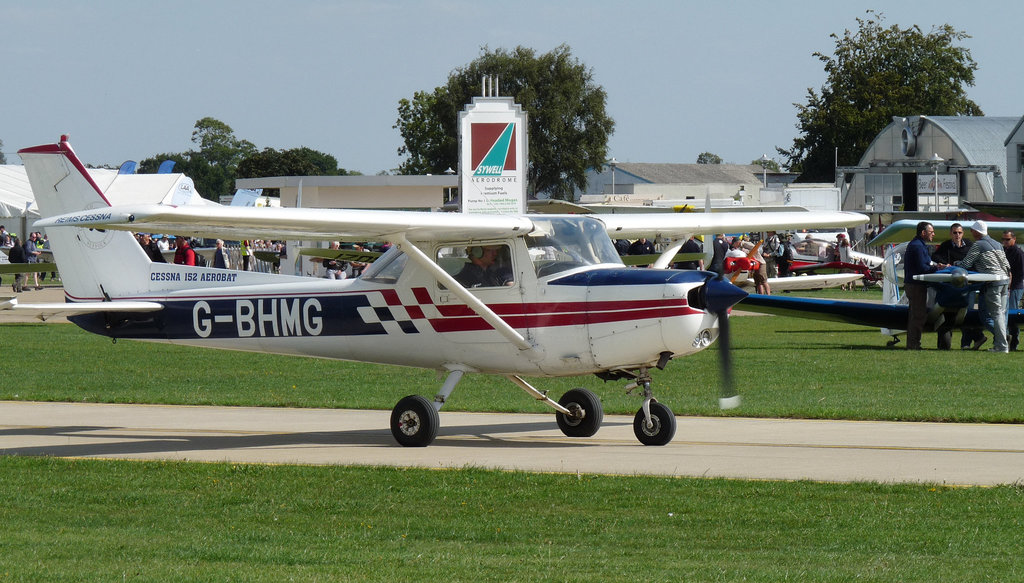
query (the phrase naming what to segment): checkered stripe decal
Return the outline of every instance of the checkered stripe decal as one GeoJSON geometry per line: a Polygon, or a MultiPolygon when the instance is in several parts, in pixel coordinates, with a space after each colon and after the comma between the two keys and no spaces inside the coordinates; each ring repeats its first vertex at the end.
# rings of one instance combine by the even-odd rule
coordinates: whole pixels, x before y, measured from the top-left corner
{"type": "Polygon", "coordinates": [[[381,290],[380,293],[371,293],[366,296],[370,304],[369,306],[358,307],[357,311],[364,322],[370,324],[380,324],[388,334],[413,334],[421,332],[417,323],[426,324],[426,318],[423,311],[419,305],[404,306],[397,293],[392,290],[381,290]]]}

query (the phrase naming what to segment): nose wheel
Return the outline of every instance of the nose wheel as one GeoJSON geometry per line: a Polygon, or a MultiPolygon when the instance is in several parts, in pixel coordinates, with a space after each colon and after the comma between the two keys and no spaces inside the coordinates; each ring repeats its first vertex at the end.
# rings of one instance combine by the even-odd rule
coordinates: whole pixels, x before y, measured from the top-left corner
{"type": "Polygon", "coordinates": [[[668,444],[674,436],[676,429],[676,419],[669,407],[656,401],[645,402],[644,408],[637,412],[633,422],[634,434],[642,444],[659,446],[668,444]]]}
{"type": "Polygon", "coordinates": [[[643,405],[634,418],[633,426],[635,436],[642,444],[659,446],[668,444],[673,438],[676,430],[676,420],[674,414],[669,407],[655,400],[651,388],[651,379],[646,369],[641,369],[634,382],[627,386],[627,393],[639,386],[643,386],[643,405]]]}

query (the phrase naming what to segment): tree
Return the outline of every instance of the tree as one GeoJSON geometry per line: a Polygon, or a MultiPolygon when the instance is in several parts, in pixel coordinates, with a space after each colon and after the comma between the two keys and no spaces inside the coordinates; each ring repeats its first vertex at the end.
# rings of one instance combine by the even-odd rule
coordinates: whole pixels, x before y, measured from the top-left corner
{"type": "Polygon", "coordinates": [[[790,171],[801,172],[800,182],[832,181],[837,147],[839,165],[854,165],[877,134],[891,122],[892,117],[919,114],[938,116],[965,115],[982,115],[981,109],[966,96],[965,86],[973,86],[977,64],[971,57],[970,50],[956,44],[970,36],[947,24],[933,29],[926,35],[918,26],[902,29],[895,25],[883,28],[883,14],[868,10],[868,19],[857,18],[858,31],[846,30],[843,36],[831,35],[835,42],[835,55],[814,54],[823,64],[828,79],[819,93],[808,87],[807,104],[796,104],[799,133],[790,150],[777,149],[778,153],[787,158],[790,171]]]}
{"type": "Polygon", "coordinates": [[[458,115],[474,96],[481,95],[481,81],[484,76],[498,76],[503,94],[521,105],[528,115],[529,149],[528,189],[534,194],[545,193],[554,198],[570,199],[574,190],[586,187],[586,170],[600,168],[607,157],[607,142],[614,129],[614,122],[606,113],[606,92],[594,83],[591,71],[572,56],[568,46],[562,45],[549,52],[538,56],[532,49],[518,47],[512,51],[482,49],[482,55],[468,65],[451,73],[446,84],[430,92],[416,92],[412,100],[402,99],[399,103],[396,126],[405,141],[398,154],[408,157],[397,170],[402,174],[441,173],[448,168],[458,168],[458,115]]]}
{"type": "Polygon", "coordinates": [[[206,198],[216,200],[221,196],[233,192],[237,166],[246,157],[257,152],[256,147],[250,141],[237,139],[231,127],[225,123],[210,117],[199,119],[195,124],[191,141],[199,146],[199,151],[193,150],[180,154],[165,154],[143,160],[140,164],[140,172],[153,172],[163,160],[172,159],[176,162],[176,171],[186,174],[192,179],[198,192],[206,198]]]}
{"type": "Polygon", "coordinates": [[[722,158],[715,154],[708,152],[704,152],[699,154],[696,160],[696,164],[722,164],[723,162],[722,158]]]}
{"type": "Polygon", "coordinates": [[[280,151],[272,148],[265,148],[260,152],[254,153],[242,160],[238,165],[236,172],[237,178],[252,178],[276,176],[310,176],[333,175],[349,175],[348,171],[338,167],[337,161],[333,156],[305,147],[280,151]]]}
{"type": "Polygon", "coordinates": [[[163,162],[167,160],[171,160],[175,163],[174,168],[174,172],[184,172],[184,170],[190,163],[187,155],[182,153],[164,153],[142,160],[139,164],[137,173],[144,174],[156,173],[163,162]]]}
{"type": "Polygon", "coordinates": [[[191,141],[199,146],[198,156],[213,166],[234,169],[242,159],[257,152],[256,146],[247,140],[240,140],[235,137],[232,128],[225,123],[210,117],[205,117],[195,123],[191,141]]]}
{"type": "Polygon", "coordinates": [[[2,150],[3,146],[3,142],[4,141],[0,140],[0,164],[6,164],[6,158],[2,150]]]}

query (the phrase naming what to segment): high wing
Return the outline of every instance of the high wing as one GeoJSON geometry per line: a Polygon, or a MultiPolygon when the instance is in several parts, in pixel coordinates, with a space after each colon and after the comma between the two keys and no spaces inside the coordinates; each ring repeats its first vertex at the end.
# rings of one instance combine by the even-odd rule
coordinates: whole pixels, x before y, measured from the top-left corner
{"type": "Polygon", "coordinates": [[[868,217],[858,213],[839,211],[815,211],[811,212],[717,213],[660,213],[638,214],[599,214],[594,217],[605,223],[609,235],[614,239],[630,239],[645,236],[649,238],[684,239],[693,234],[709,234],[834,227],[844,227],[868,222],[868,217]]]}
{"type": "Polygon", "coordinates": [[[36,222],[36,228],[64,226],[132,231],[160,232],[201,237],[217,237],[239,239],[261,238],[285,240],[339,240],[358,241],[389,240],[402,232],[409,241],[452,239],[475,240],[527,235],[532,229],[533,223],[526,217],[506,215],[474,215],[470,221],[463,214],[395,211],[258,207],[139,205],[120,205],[99,210],[78,212],[55,216],[36,222]]]}
{"type": "MultiPolygon", "coordinates": [[[[910,241],[916,236],[916,226],[919,221],[910,219],[903,219],[892,223],[867,244],[871,246],[879,246],[910,241]]],[[[973,221],[968,219],[959,221],[947,220],[940,220],[928,221],[933,225],[935,232],[933,243],[937,244],[949,239],[949,229],[955,223],[961,223],[965,228],[965,234],[973,221]]],[[[988,231],[993,232],[999,232],[1007,230],[1018,231],[1024,230],[1024,222],[994,221],[987,221],[988,231]]]]}
{"type": "MultiPolygon", "coordinates": [[[[99,210],[83,211],[46,218],[35,223],[37,228],[62,226],[133,231],[160,232],[194,236],[245,239],[255,237],[296,240],[342,240],[355,241],[388,240],[402,234],[410,241],[451,240],[477,240],[528,235],[534,226],[528,216],[504,215],[473,215],[469,218],[461,213],[333,209],[267,208],[208,206],[120,205],[99,210]]],[[[847,226],[869,220],[865,215],[849,212],[775,212],[768,213],[660,213],[641,215],[595,215],[613,238],[661,237],[671,239],[684,239],[693,234],[712,234],[722,232],[742,232],[836,226],[847,226]]]]}

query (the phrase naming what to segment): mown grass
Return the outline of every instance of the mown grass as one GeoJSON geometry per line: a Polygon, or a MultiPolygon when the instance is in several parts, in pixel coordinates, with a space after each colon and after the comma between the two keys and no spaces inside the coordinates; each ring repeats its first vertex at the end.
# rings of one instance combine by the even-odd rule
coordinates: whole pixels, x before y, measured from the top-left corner
{"type": "MultiPolygon", "coordinates": [[[[897,420],[1019,422],[1024,419],[1024,392],[1019,373],[1024,354],[926,350],[914,353],[885,347],[886,338],[876,330],[842,324],[780,317],[743,316],[732,318],[735,379],[745,402],[732,415],[897,420]]],[[[13,324],[0,327],[5,346],[18,348],[0,362],[0,399],[149,403],[364,408],[389,409],[405,394],[433,395],[444,379],[433,371],[335,361],[234,352],[127,341],[116,342],[86,333],[68,324],[13,324]]],[[[675,360],[663,371],[653,371],[656,396],[679,414],[719,415],[716,398],[720,380],[718,348],[714,346],[696,355],[675,360]]],[[[506,379],[483,375],[467,375],[445,406],[446,410],[546,412],[550,409],[528,397],[506,379]]],[[[623,393],[624,382],[609,383],[587,376],[558,379],[531,379],[538,388],[549,390],[555,398],[576,385],[589,388],[600,394],[607,413],[635,413],[640,399],[623,393]]],[[[926,347],[935,335],[925,335],[926,347]]]]}
{"type": "Polygon", "coordinates": [[[913,485],[827,484],[632,477],[543,475],[466,470],[456,471],[0,458],[0,581],[761,581],[1011,581],[1024,572],[1024,491],[1017,487],[959,489],[913,485]]]}
{"type": "MultiPolygon", "coordinates": [[[[830,484],[490,472],[469,468],[460,471],[72,460],[0,457],[0,581],[393,581],[397,580],[500,581],[936,581],[1019,580],[1024,568],[1024,490],[1019,486],[959,489],[924,485],[830,484]]],[[[776,317],[747,316],[733,318],[736,376],[745,400],[738,414],[845,418],[1019,422],[1024,417],[1019,354],[889,350],[878,331],[844,325],[776,317]]],[[[389,408],[405,393],[433,394],[442,381],[433,372],[312,359],[226,352],[123,341],[115,344],[67,325],[0,325],[7,358],[0,359],[0,399],[389,408]]],[[[717,414],[718,354],[714,347],[655,373],[657,394],[679,414],[717,414]]],[[[464,379],[445,409],[547,412],[505,380],[476,375],[464,379]]],[[[621,384],[583,378],[534,380],[556,396],[573,385],[597,389],[609,412],[634,413],[639,399],[623,395],[621,384]]]]}

